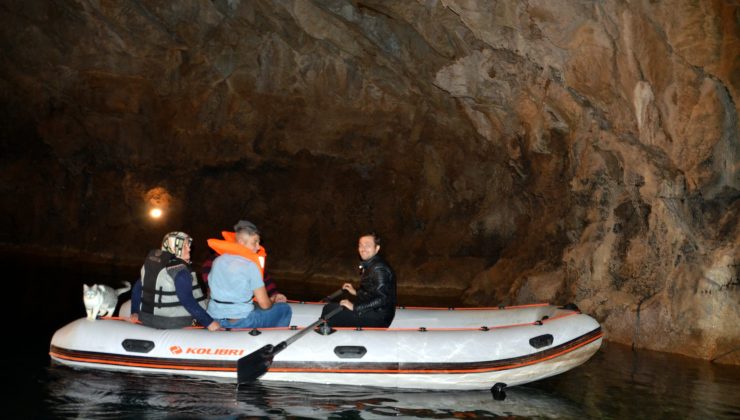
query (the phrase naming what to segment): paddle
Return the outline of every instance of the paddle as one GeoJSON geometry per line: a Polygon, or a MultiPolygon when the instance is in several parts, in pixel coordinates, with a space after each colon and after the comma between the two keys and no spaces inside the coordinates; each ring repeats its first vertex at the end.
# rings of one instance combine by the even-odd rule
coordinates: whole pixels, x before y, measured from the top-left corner
{"type": "MultiPolygon", "coordinates": [[[[343,306],[339,306],[321,318],[306,327],[294,335],[274,346],[269,344],[241,358],[237,362],[237,373],[238,385],[252,382],[266,373],[273,361],[274,357],[288,346],[316,327],[320,324],[328,320],[343,310],[343,306]]],[[[335,298],[342,294],[341,289],[324,299],[325,301],[335,298]]]]}
{"type": "Polygon", "coordinates": [[[323,302],[330,302],[332,301],[343,294],[344,290],[345,289],[339,289],[330,295],[322,299],[323,302]]]}

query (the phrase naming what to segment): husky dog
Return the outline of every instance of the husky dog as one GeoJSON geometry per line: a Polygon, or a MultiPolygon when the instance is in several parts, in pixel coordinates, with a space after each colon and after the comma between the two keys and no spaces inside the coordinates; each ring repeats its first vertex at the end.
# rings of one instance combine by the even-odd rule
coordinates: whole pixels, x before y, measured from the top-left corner
{"type": "Polygon", "coordinates": [[[83,299],[88,319],[94,320],[99,316],[112,316],[118,301],[119,295],[130,290],[130,282],[124,282],[126,287],[118,289],[114,289],[110,286],[97,284],[92,286],[83,285],[83,299]]]}

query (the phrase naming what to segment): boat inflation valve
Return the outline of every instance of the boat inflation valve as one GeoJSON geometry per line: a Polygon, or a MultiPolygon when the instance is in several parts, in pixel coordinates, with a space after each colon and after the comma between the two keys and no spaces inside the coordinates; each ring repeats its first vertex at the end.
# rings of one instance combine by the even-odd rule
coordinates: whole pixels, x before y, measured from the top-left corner
{"type": "Polygon", "coordinates": [[[506,391],[505,393],[506,384],[501,382],[494,384],[491,390],[491,392],[494,399],[494,400],[501,401],[505,399],[506,397],[506,391]]]}
{"type": "Polygon", "coordinates": [[[329,325],[326,321],[324,321],[317,327],[315,331],[320,334],[323,335],[329,335],[335,332],[336,330],[329,325]]]}
{"type": "Polygon", "coordinates": [[[253,328],[249,333],[249,335],[253,336],[257,336],[261,334],[261,331],[257,330],[259,329],[253,328]]]}

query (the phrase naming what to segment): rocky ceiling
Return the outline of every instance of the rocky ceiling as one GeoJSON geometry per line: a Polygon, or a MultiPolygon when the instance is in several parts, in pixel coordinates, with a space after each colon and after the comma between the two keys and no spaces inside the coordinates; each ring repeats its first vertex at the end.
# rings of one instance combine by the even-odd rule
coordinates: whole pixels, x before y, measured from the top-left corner
{"type": "Polygon", "coordinates": [[[274,273],[310,280],[353,276],[357,233],[374,228],[386,238],[383,247],[406,293],[457,296],[467,304],[486,305],[571,301],[600,320],[610,340],[740,364],[739,208],[740,7],[736,1],[557,1],[391,0],[195,1],[7,0],[0,3],[2,126],[0,241],[8,246],[137,262],[168,230],[184,230],[196,237],[196,256],[205,256],[205,241],[245,217],[262,227],[274,273]],[[149,220],[145,213],[150,205],[163,206],[164,218],[149,220]]]}

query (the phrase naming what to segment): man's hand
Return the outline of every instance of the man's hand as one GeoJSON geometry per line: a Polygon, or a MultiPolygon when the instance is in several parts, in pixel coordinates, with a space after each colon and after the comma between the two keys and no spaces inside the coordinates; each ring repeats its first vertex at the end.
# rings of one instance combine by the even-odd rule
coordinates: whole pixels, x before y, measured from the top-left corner
{"type": "Polygon", "coordinates": [[[355,289],[351,283],[345,283],[342,287],[343,290],[345,290],[351,294],[351,295],[356,296],[357,293],[355,289]]]}
{"type": "Polygon", "coordinates": [[[277,303],[282,302],[284,303],[288,301],[287,300],[286,296],[280,293],[273,294],[270,298],[273,303],[277,303]]]}
{"type": "Polygon", "coordinates": [[[340,301],[340,305],[352,311],[354,307],[353,303],[351,301],[347,299],[344,299],[340,301]]]}
{"type": "Polygon", "coordinates": [[[137,313],[132,313],[129,318],[129,321],[133,323],[138,323],[139,319],[139,314],[137,313]]]}
{"type": "Polygon", "coordinates": [[[210,331],[215,331],[220,329],[221,328],[220,324],[216,321],[215,320],[207,326],[207,329],[210,331]]]}

